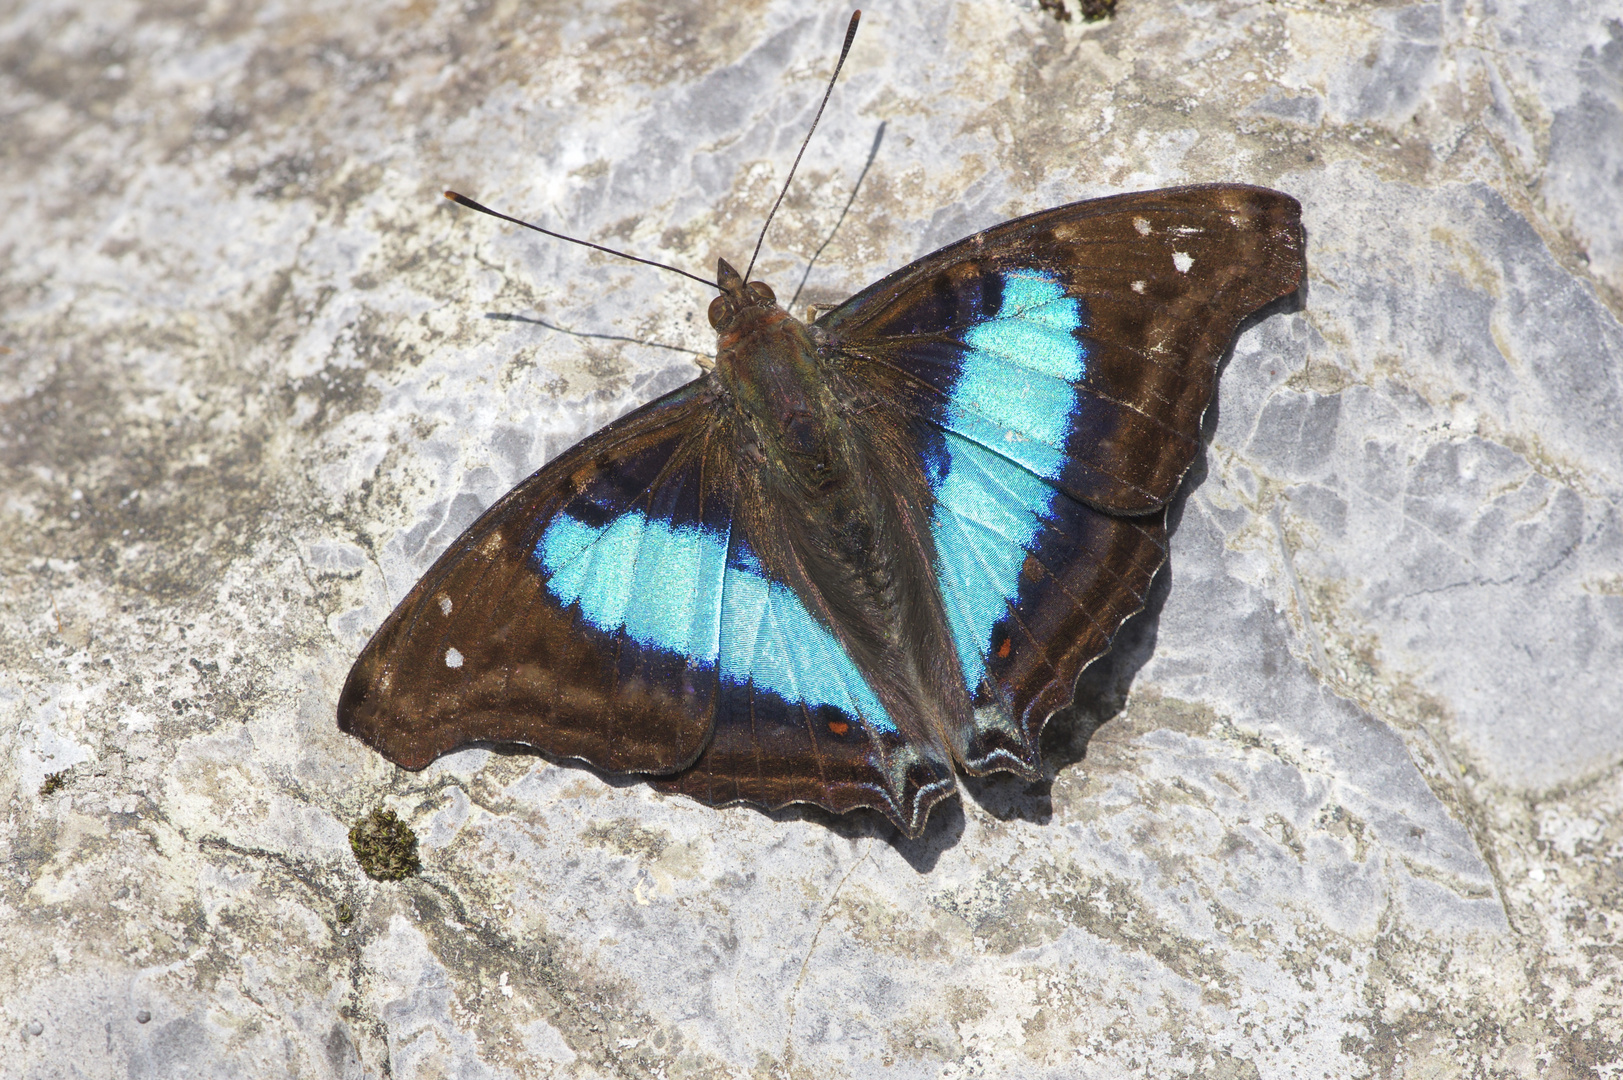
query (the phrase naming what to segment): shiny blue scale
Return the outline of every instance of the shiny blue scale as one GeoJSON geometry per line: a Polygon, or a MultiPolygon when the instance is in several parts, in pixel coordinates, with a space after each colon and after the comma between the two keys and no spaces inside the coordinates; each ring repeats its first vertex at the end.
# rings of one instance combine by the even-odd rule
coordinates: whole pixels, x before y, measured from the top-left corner
{"type": "Polygon", "coordinates": [[[1000,310],[962,335],[965,345],[943,426],[1049,478],[1059,478],[1067,457],[1066,440],[1076,408],[1074,384],[1085,374],[1086,351],[1072,333],[1083,324],[1081,302],[1066,295],[1055,274],[1029,271],[1004,273],[1000,310]]]}
{"type": "Polygon", "coordinates": [[[535,559],[547,573],[547,588],[564,606],[577,605],[585,621],[608,634],[622,631],[638,644],[682,655],[699,667],[719,667],[721,678],[739,687],[747,684],[809,707],[832,706],[881,730],[895,732],[892,722],[866,682],[831,633],[815,620],[789,588],[764,578],[753,556],[743,550],[729,565],[726,538],[695,526],[674,526],[631,511],[601,527],[590,526],[565,513],[554,519],[535,546],[535,559]]]}
{"type": "Polygon", "coordinates": [[[1073,386],[1085,372],[1086,352],[1072,332],[1083,326],[1081,302],[1066,295],[1055,274],[1020,272],[1004,274],[1000,311],[965,334],[966,349],[947,415],[944,458],[932,472],[932,488],[937,500],[932,517],[932,535],[937,551],[936,571],[966,686],[973,695],[983,679],[993,630],[1017,596],[1025,555],[1036,541],[1057,492],[1036,476],[1058,477],[1065,455],[1065,438],[1076,406],[1073,386]]]}

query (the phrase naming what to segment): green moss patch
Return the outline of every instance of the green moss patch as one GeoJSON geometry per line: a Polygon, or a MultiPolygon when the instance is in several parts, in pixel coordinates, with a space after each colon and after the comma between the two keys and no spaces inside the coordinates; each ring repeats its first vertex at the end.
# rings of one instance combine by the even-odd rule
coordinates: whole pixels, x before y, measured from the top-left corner
{"type": "Polygon", "coordinates": [[[379,806],[349,831],[349,839],[358,862],[369,877],[381,881],[397,881],[421,872],[421,865],[418,853],[418,839],[410,827],[391,810],[379,806]]]}

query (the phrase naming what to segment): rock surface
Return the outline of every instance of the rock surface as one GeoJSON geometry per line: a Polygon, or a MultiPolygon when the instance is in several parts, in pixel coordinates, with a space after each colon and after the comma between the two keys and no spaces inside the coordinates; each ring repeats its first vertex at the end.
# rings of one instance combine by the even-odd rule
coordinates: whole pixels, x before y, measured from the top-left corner
{"type": "Polygon", "coordinates": [[[1076,713],[1052,726],[1049,783],[977,782],[913,844],[873,817],[719,810],[533,758],[470,750],[409,775],[334,728],[334,701],[353,656],[393,604],[476,512],[572,441],[695,373],[690,353],[712,348],[703,293],[680,279],[520,234],[438,200],[447,185],[583,235],[696,269],[748,251],[819,96],[847,11],[789,3],[76,5],[22,0],[0,20],[0,673],[4,875],[0,890],[0,1016],[6,1075],[385,1077],[1113,1077],[1617,1077],[1623,1033],[1623,11],[1609,2],[1123,2],[1111,22],[1062,21],[1026,0],[899,1],[873,9],[764,254],[761,275],[789,293],[873,162],[801,300],[832,301],[934,247],[1014,214],[1121,190],[1218,179],[1270,184],[1302,199],[1310,234],[1307,301],[1255,324],[1236,345],[1151,607],[1083,679],[1076,713]],[[379,883],[360,873],[346,831],[382,803],[421,837],[422,875],[379,883]]]}

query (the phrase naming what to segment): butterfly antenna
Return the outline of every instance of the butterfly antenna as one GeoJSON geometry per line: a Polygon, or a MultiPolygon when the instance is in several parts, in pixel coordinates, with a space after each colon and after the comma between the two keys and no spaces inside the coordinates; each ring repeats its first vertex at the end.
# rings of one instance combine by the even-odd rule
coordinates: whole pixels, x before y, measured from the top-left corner
{"type": "Polygon", "coordinates": [[[791,167],[789,174],[763,226],[744,277],[745,282],[750,281],[750,275],[772,220],[786,195],[795,172],[827,104],[844,62],[849,52],[856,34],[861,13],[860,9],[853,11],[838,60],[815,116],[791,167]]]}
{"type": "Polygon", "coordinates": [[[716,282],[670,265],[639,257],[601,245],[552,231],[489,208],[459,193],[447,190],[443,194],[445,198],[465,207],[552,237],[599,251],[631,261],[677,273],[720,291],[720,285],[716,282]]]}
{"type": "Polygon", "coordinates": [[[802,292],[817,261],[832,242],[852,207],[865,178],[875,160],[886,130],[886,122],[882,121],[878,128],[866,162],[855,182],[845,205],[826,237],[807,263],[801,280],[788,304],[784,306],[784,310],[792,312],[802,292]]]}

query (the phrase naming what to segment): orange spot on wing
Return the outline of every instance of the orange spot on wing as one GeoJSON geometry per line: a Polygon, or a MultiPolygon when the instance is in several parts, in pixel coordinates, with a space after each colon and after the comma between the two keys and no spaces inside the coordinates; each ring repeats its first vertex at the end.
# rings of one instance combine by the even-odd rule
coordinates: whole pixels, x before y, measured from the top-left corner
{"type": "Polygon", "coordinates": [[[838,736],[845,736],[849,730],[849,724],[843,721],[830,721],[827,726],[831,732],[838,736]]]}
{"type": "Polygon", "coordinates": [[[1009,655],[1011,650],[1011,638],[1005,637],[997,650],[997,657],[1006,659],[1009,655]]]}

